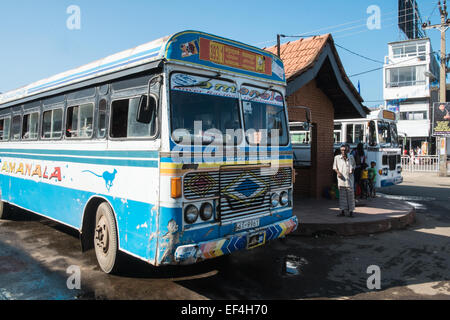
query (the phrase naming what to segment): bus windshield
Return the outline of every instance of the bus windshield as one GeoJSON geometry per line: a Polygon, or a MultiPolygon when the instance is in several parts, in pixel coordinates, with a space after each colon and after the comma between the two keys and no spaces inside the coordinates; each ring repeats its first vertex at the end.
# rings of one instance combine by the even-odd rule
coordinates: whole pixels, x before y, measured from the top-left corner
{"type": "MultiPolygon", "coordinates": [[[[233,138],[228,134],[227,130],[233,130],[232,135],[234,136],[236,130],[241,129],[241,125],[239,107],[239,102],[235,87],[233,83],[219,80],[211,80],[207,78],[182,74],[176,74],[172,77],[171,90],[171,115],[172,137],[176,143],[191,144],[195,143],[199,139],[204,144],[208,144],[219,141],[224,143],[233,138]]],[[[236,144],[241,142],[234,139],[236,144]]]]}
{"type": "Polygon", "coordinates": [[[398,138],[397,127],[395,123],[391,123],[382,121],[378,121],[378,132],[379,142],[381,146],[386,146],[397,147],[398,145],[398,138]]]}
{"type": "Polygon", "coordinates": [[[239,105],[239,93],[242,95],[244,120],[247,142],[253,145],[287,145],[289,141],[285,111],[283,98],[281,94],[274,91],[245,87],[243,86],[238,94],[235,84],[226,80],[176,73],[171,76],[171,115],[172,137],[176,143],[191,144],[201,140],[203,144],[219,143],[230,144],[240,144],[242,140],[242,130],[239,105]]]}
{"type": "Polygon", "coordinates": [[[378,132],[379,144],[383,146],[383,145],[387,145],[391,144],[391,132],[388,123],[381,121],[379,121],[378,124],[378,132]]]}
{"type": "Polygon", "coordinates": [[[283,96],[278,92],[268,89],[264,90],[259,88],[248,86],[242,86],[240,92],[243,102],[243,108],[245,128],[247,135],[248,144],[275,145],[287,145],[289,142],[287,123],[285,112],[283,96]]]}
{"type": "Polygon", "coordinates": [[[397,129],[397,125],[394,123],[390,123],[391,138],[391,142],[393,147],[398,147],[399,145],[399,141],[397,129]]]}
{"type": "Polygon", "coordinates": [[[283,106],[279,106],[265,103],[243,101],[244,111],[245,128],[247,131],[247,136],[249,144],[256,144],[271,145],[274,143],[278,145],[287,145],[289,140],[287,133],[286,119],[283,106]],[[252,128],[255,135],[251,136],[252,128]]]}

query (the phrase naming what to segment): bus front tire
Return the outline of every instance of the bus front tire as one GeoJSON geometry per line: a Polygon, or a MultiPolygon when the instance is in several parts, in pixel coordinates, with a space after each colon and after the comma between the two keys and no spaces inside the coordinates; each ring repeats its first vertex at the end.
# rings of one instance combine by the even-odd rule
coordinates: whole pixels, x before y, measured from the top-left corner
{"type": "Polygon", "coordinates": [[[10,214],[10,209],[9,204],[6,203],[0,200],[0,220],[3,220],[8,218],[10,214]]]}
{"type": "Polygon", "coordinates": [[[94,233],[94,244],[97,260],[100,267],[105,273],[109,274],[117,272],[118,266],[118,250],[117,231],[113,211],[108,203],[105,202],[100,204],[97,210],[96,217],[96,221],[94,233]]]}

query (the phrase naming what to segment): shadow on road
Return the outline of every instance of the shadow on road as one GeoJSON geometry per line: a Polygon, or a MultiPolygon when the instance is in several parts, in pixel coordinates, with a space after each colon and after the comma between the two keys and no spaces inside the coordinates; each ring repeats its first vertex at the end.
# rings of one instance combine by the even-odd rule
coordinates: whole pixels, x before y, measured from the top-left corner
{"type": "MultiPolygon", "coordinates": [[[[113,297],[126,297],[130,299],[153,299],[155,295],[149,296],[139,286],[145,286],[150,290],[164,290],[171,284],[176,284],[206,298],[213,299],[303,299],[354,297],[362,299],[374,293],[366,287],[368,276],[367,267],[371,265],[379,265],[382,271],[382,290],[374,298],[384,298],[383,293],[400,287],[429,286],[429,283],[436,282],[434,292],[440,293],[442,297],[449,297],[450,289],[438,284],[450,280],[450,239],[448,234],[442,233],[442,228],[450,227],[449,218],[437,201],[430,201],[425,202],[417,201],[417,223],[406,229],[373,235],[349,237],[328,236],[311,238],[299,237],[289,237],[284,241],[275,241],[263,247],[212,260],[189,266],[171,266],[155,268],[140,260],[127,256],[122,256],[123,266],[120,274],[115,276],[101,274],[95,262],[95,255],[92,251],[82,255],[78,252],[78,236],[74,230],[22,210],[17,209],[10,222],[5,222],[12,228],[28,228],[34,233],[33,226],[27,226],[29,222],[43,226],[37,234],[47,234],[51,245],[61,256],[79,260],[83,267],[95,273],[96,282],[92,282],[89,290],[97,292],[96,286],[102,285],[105,299],[110,298],[109,293],[117,292],[113,297]],[[52,230],[57,231],[58,235],[53,234],[52,230]],[[55,238],[59,239],[53,244],[55,238]]],[[[404,294],[398,297],[422,297],[413,289],[404,289],[404,294]]],[[[10,279],[0,276],[3,287],[11,286],[10,279]]],[[[45,277],[52,277],[52,273],[42,269],[45,277]]],[[[96,294],[86,294],[85,298],[99,298],[96,294]]],[[[437,191],[429,190],[419,195],[424,196],[437,191]]],[[[405,186],[409,195],[415,187],[405,186]]],[[[38,280],[31,278],[30,282],[38,280]]]]}

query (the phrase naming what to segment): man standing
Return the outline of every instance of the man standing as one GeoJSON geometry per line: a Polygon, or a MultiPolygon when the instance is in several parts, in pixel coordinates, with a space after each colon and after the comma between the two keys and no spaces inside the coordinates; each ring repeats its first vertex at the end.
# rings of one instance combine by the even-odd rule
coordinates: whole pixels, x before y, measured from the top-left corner
{"type": "Polygon", "coordinates": [[[336,173],[338,178],[338,182],[340,203],[340,207],[341,213],[337,216],[344,217],[346,210],[349,214],[349,217],[353,217],[353,213],[355,209],[354,186],[354,179],[353,175],[356,165],[355,161],[352,155],[349,154],[349,149],[347,145],[342,145],[340,149],[340,154],[336,156],[334,160],[333,169],[336,173]]]}

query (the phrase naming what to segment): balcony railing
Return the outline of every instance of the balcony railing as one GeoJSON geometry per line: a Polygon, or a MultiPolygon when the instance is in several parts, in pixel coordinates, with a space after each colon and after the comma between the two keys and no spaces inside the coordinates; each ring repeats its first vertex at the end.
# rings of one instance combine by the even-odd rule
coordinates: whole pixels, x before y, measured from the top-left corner
{"type": "Polygon", "coordinates": [[[411,81],[395,82],[391,82],[386,84],[386,87],[389,88],[403,87],[412,86],[422,85],[426,85],[426,80],[422,80],[418,81],[411,81]]]}

